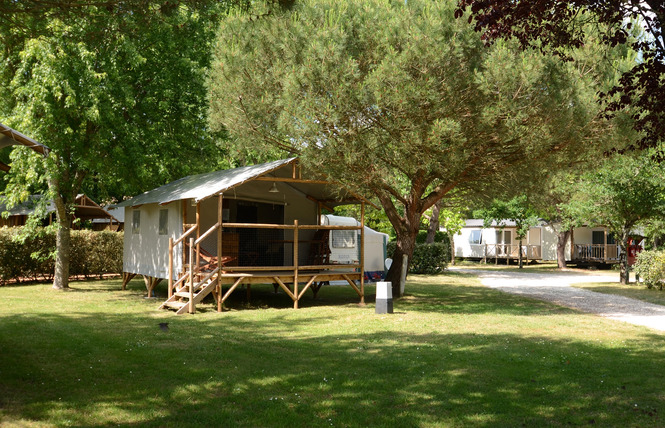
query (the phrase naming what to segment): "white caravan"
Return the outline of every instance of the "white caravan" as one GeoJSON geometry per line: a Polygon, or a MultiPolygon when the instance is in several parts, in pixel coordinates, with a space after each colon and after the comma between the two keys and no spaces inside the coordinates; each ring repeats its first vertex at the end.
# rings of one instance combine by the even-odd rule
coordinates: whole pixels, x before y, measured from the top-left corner
{"type": "MultiPolygon", "coordinates": [[[[364,230],[365,237],[364,268],[366,281],[377,281],[382,280],[385,276],[385,271],[384,262],[387,256],[386,249],[389,235],[373,230],[365,225],[364,230]]],[[[330,262],[334,264],[355,264],[359,263],[360,248],[358,244],[360,232],[359,230],[332,230],[329,236],[330,262]]],[[[357,220],[351,217],[347,217],[331,215],[321,215],[321,225],[342,226],[358,226],[361,224],[357,220]]]]}

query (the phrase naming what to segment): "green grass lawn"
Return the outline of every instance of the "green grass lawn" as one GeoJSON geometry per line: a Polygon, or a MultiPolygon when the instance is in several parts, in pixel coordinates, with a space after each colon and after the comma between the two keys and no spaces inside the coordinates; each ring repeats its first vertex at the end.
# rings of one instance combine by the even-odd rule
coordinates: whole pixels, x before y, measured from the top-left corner
{"type": "MultiPolygon", "coordinates": [[[[665,290],[660,290],[657,288],[648,289],[644,284],[632,282],[631,284],[625,285],[620,284],[617,277],[617,282],[613,283],[592,283],[574,284],[575,287],[601,293],[619,295],[661,305],[665,305],[665,290]]],[[[635,281],[634,280],[631,273],[631,281],[635,281]]]]}
{"type": "Polygon", "coordinates": [[[528,265],[525,260],[521,270],[515,260],[511,261],[511,264],[507,265],[505,260],[501,260],[499,264],[494,264],[494,259],[490,260],[488,259],[487,263],[482,263],[482,261],[460,260],[456,261],[455,267],[462,269],[472,269],[497,270],[515,272],[556,272],[558,269],[556,262],[547,262],[531,261],[528,265]]]}
{"type": "MultiPolygon", "coordinates": [[[[457,272],[434,277],[410,276],[406,297],[395,302],[395,314],[375,315],[372,297],[364,308],[357,304],[357,295],[348,287],[323,287],[316,302],[304,297],[298,310],[290,309],[290,300],[282,293],[272,294],[272,286],[254,287],[252,303],[248,305],[243,292],[236,293],[226,313],[216,313],[211,302],[195,315],[177,316],[170,312],[155,310],[161,301],[145,298],[142,280],[132,280],[127,291],[120,291],[120,280],[76,282],[68,292],[53,291],[48,284],[0,287],[0,426],[68,426],[79,427],[134,426],[172,427],[197,426],[297,427],[588,426],[644,427],[665,425],[665,392],[662,373],[665,360],[665,336],[650,330],[495,291],[481,286],[472,276],[457,272]],[[165,321],[170,327],[165,333],[158,326],[165,321]]],[[[162,284],[157,293],[166,294],[162,284]]]]}

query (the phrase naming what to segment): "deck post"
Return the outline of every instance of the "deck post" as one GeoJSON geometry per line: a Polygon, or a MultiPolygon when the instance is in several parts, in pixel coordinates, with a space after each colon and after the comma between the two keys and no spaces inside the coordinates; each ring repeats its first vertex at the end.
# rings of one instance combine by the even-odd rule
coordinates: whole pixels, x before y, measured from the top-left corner
{"type": "Polygon", "coordinates": [[[223,212],[223,194],[220,194],[218,198],[218,224],[219,224],[217,236],[218,240],[217,245],[217,264],[219,268],[219,272],[216,279],[216,286],[218,294],[218,305],[217,311],[220,312],[222,311],[222,303],[221,299],[222,295],[222,288],[219,274],[220,275],[222,272],[221,267],[221,263],[223,255],[223,247],[222,242],[223,236],[222,232],[223,212]]]}
{"type": "Polygon", "coordinates": [[[172,237],[170,237],[169,240],[169,253],[168,270],[169,268],[168,277],[168,298],[172,298],[173,278],[173,246],[174,248],[173,242],[174,242],[172,237]]]}
{"type": "Polygon", "coordinates": [[[607,261],[608,248],[607,239],[607,228],[604,228],[604,248],[603,259],[606,264],[607,261]]]}
{"type": "Polygon", "coordinates": [[[189,255],[190,259],[189,280],[189,313],[192,314],[194,313],[194,290],[193,277],[194,267],[192,262],[194,254],[194,238],[190,238],[189,255]]]}
{"type": "MultiPolygon", "coordinates": [[[[182,235],[186,234],[187,228],[187,204],[188,204],[187,200],[181,201],[182,209],[182,223],[183,227],[182,231],[182,235]]],[[[182,264],[181,264],[183,271],[179,272],[179,276],[184,273],[184,268],[187,262],[186,260],[187,254],[185,250],[185,242],[182,242],[182,264]]]]}
{"type": "Polygon", "coordinates": [[[295,297],[294,302],[294,309],[298,309],[299,296],[298,287],[298,272],[299,268],[298,261],[298,238],[299,233],[298,226],[298,221],[297,218],[294,222],[294,234],[293,241],[294,239],[293,249],[293,253],[294,261],[293,259],[294,271],[294,291],[293,293],[295,297]]]}
{"type": "Polygon", "coordinates": [[[365,219],[365,204],[363,201],[361,204],[361,215],[360,252],[360,257],[359,255],[360,263],[360,289],[361,299],[360,304],[363,305],[365,304],[364,293],[364,253],[365,249],[364,245],[365,235],[364,231],[365,219]]]}
{"type": "MultiPolygon", "coordinates": [[[[200,219],[201,203],[197,201],[196,208],[196,239],[200,238],[200,219]]],[[[196,247],[196,261],[197,271],[200,264],[200,242],[196,247]]]]}

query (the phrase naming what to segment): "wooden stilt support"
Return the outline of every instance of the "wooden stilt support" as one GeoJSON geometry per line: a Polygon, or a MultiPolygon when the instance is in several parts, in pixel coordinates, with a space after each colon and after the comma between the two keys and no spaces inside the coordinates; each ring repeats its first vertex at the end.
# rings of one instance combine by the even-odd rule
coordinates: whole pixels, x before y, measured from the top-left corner
{"type": "Polygon", "coordinates": [[[298,298],[299,300],[316,280],[318,275],[314,275],[307,283],[300,292],[298,296],[298,298]]]}
{"type": "Polygon", "coordinates": [[[174,257],[173,251],[174,247],[173,243],[174,241],[171,236],[169,239],[169,245],[168,252],[169,250],[168,258],[169,256],[168,265],[169,272],[168,275],[168,297],[171,298],[173,291],[173,255],[174,257]]]}
{"type": "Polygon", "coordinates": [[[154,289],[162,280],[162,278],[157,278],[146,275],[143,275],[144,282],[147,290],[147,296],[148,298],[152,297],[152,294],[154,289]]]}
{"type": "Polygon", "coordinates": [[[126,287],[129,281],[131,281],[136,275],[137,274],[127,272],[123,272],[122,275],[123,279],[122,284],[122,290],[126,290],[126,287]]]}
{"type": "Polygon", "coordinates": [[[294,223],[295,228],[294,229],[294,242],[293,246],[294,260],[294,290],[292,296],[294,296],[294,309],[298,309],[298,301],[299,297],[298,288],[298,269],[299,271],[298,255],[299,251],[298,250],[299,245],[298,244],[299,240],[298,235],[298,220],[295,220],[294,223]]]}

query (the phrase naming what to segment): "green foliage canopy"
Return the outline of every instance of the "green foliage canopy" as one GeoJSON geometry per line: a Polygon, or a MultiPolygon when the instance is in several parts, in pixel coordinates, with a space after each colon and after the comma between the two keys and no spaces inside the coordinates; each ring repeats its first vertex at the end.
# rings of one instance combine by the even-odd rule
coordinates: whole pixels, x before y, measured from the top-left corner
{"type": "Polygon", "coordinates": [[[510,42],[499,42],[488,50],[468,23],[453,19],[455,2],[391,1],[336,2],[330,0],[297,2],[292,11],[255,21],[236,13],[224,20],[219,30],[209,82],[211,128],[230,131],[232,144],[273,157],[281,153],[300,154],[305,165],[332,177],[361,194],[378,199],[396,231],[398,256],[411,254],[423,212],[443,197],[488,198],[501,192],[516,193],[522,184],[547,177],[544,173],[579,156],[612,132],[609,125],[598,119],[595,99],[600,74],[582,65],[511,48],[510,42]]]}
{"type": "Polygon", "coordinates": [[[27,150],[15,150],[12,154],[12,169],[6,179],[5,194],[10,205],[19,202],[32,192],[41,191],[55,203],[59,229],[55,280],[58,288],[66,287],[69,261],[69,213],[77,193],[84,192],[98,201],[134,194],[189,174],[215,168],[220,157],[206,127],[204,73],[210,59],[209,49],[215,13],[221,6],[197,9],[181,5],[163,13],[156,9],[157,18],[146,20],[144,16],[91,6],[75,20],[54,17],[43,20],[36,35],[0,25],[0,37],[13,43],[1,52],[0,85],[4,96],[0,108],[0,120],[50,147],[52,151],[47,158],[36,157],[27,150]]]}

